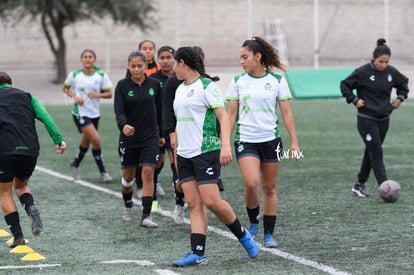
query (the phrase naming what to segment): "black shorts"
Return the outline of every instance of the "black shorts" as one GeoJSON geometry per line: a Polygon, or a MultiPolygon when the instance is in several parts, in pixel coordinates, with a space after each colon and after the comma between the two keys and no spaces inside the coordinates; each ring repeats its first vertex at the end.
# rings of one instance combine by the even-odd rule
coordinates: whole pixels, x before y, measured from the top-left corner
{"type": "Polygon", "coordinates": [[[82,116],[76,115],[73,114],[72,116],[76,126],[77,126],[79,133],[81,133],[83,128],[90,125],[91,124],[93,124],[97,131],[98,129],[98,128],[100,117],[95,118],[91,118],[82,116]]]}
{"type": "Polygon", "coordinates": [[[153,145],[140,148],[135,148],[119,147],[118,150],[121,162],[121,169],[125,168],[136,167],[140,164],[143,166],[148,166],[155,167],[159,159],[160,155],[160,148],[158,144],[153,145]]]}
{"type": "Polygon", "coordinates": [[[201,155],[191,158],[185,158],[177,155],[177,161],[179,180],[180,183],[184,183],[188,181],[195,180],[199,185],[209,183],[218,183],[219,181],[221,169],[220,160],[220,150],[201,154],[201,155]]]}
{"type": "Polygon", "coordinates": [[[31,176],[35,168],[37,161],[37,157],[21,155],[12,155],[10,156],[0,157],[0,182],[9,182],[13,181],[14,177],[15,177],[21,180],[25,180],[31,176]]]}
{"type": "Polygon", "coordinates": [[[255,157],[259,159],[263,162],[280,162],[283,155],[283,147],[281,139],[279,138],[273,140],[259,143],[236,142],[234,143],[235,149],[235,153],[238,161],[241,157],[251,156],[255,157]]]}

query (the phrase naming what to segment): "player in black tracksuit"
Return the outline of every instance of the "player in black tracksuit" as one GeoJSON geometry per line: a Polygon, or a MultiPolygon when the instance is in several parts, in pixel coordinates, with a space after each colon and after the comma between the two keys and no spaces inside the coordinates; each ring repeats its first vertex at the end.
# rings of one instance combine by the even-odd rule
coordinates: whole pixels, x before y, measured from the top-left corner
{"type": "Polygon", "coordinates": [[[408,78],[402,74],[394,67],[388,64],[391,56],[390,48],[385,43],[385,39],[378,39],[377,46],[374,51],[372,61],[358,68],[349,76],[341,82],[340,86],[342,94],[346,99],[347,103],[353,103],[356,107],[358,111],[357,116],[357,128],[365,144],[365,149],[358,177],[358,181],[352,189],[352,192],[359,197],[365,197],[369,195],[365,190],[365,183],[368,179],[371,168],[376,178],[378,185],[387,180],[386,172],[383,160],[383,151],[382,146],[389,127],[390,117],[393,110],[399,108],[401,103],[406,99],[409,91],[408,86],[408,78]],[[397,97],[394,101],[390,101],[391,92],[394,87],[396,89],[397,97]],[[352,92],[356,88],[356,95],[352,92]]]}
{"type": "Polygon", "coordinates": [[[140,163],[142,166],[142,178],[143,182],[142,199],[143,210],[142,211],[141,226],[148,227],[157,227],[158,225],[152,221],[150,214],[153,197],[154,187],[154,170],[159,157],[159,147],[163,145],[165,141],[163,137],[161,125],[162,120],[161,101],[161,88],[160,83],[156,79],[150,78],[145,75],[145,70],[146,64],[145,55],[141,52],[137,51],[131,53],[128,58],[128,69],[130,72],[129,76],[118,82],[115,90],[114,107],[117,125],[120,131],[119,142],[119,152],[121,160],[122,174],[122,192],[125,205],[123,219],[127,221],[132,220],[132,194],[136,168],[140,163]]]}
{"type": "Polygon", "coordinates": [[[32,231],[33,235],[39,235],[42,231],[42,225],[38,208],[34,201],[32,193],[28,186],[29,180],[35,168],[40,148],[35,123],[35,119],[40,120],[45,126],[55,145],[56,152],[60,154],[64,152],[66,146],[63,140],[58,128],[43,105],[34,96],[19,89],[12,87],[12,81],[9,75],[4,72],[0,72],[0,181],[0,199],[2,208],[6,222],[14,238],[10,248],[25,244],[24,238],[20,224],[18,211],[13,198],[13,189],[32,221],[32,231]]]}

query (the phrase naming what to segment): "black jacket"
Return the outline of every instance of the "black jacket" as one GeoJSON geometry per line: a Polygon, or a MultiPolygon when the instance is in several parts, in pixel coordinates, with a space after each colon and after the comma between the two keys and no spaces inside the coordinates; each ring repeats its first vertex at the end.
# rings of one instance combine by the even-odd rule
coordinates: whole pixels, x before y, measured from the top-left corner
{"type": "Polygon", "coordinates": [[[126,147],[133,148],[139,148],[147,146],[149,144],[159,143],[159,138],[163,136],[161,125],[162,121],[161,96],[161,87],[159,81],[151,77],[147,77],[141,85],[134,83],[130,78],[126,78],[118,82],[115,90],[114,103],[114,107],[117,125],[120,131],[120,135],[119,139],[126,147]],[[122,130],[126,123],[135,128],[135,133],[132,137],[128,137],[123,134],[122,130]]]}
{"type": "Polygon", "coordinates": [[[397,97],[402,101],[406,99],[409,91],[408,86],[408,78],[399,72],[397,69],[390,65],[387,66],[385,70],[381,72],[375,69],[374,65],[372,63],[368,63],[358,68],[349,76],[341,82],[340,87],[342,94],[346,99],[347,103],[356,103],[359,99],[363,99],[365,102],[365,106],[358,109],[359,114],[365,115],[371,117],[380,119],[388,117],[393,110],[390,100],[391,93],[393,88],[396,88],[397,97]],[[356,95],[352,92],[356,88],[356,95]]]}
{"type": "Polygon", "coordinates": [[[165,135],[175,131],[176,123],[176,119],[173,107],[173,103],[175,98],[175,92],[179,85],[184,81],[178,79],[174,73],[166,82],[163,91],[162,101],[163,107],[163,126],[165,135]]]}
{"type": "Polygon", "coordinates": [[[0,86],[0,156],[20,155],[24,155],[36,157],[39,155],[39,143],[35,125],[35,119],[40,120],[45,126],[55,145],[62,143],[62,137],[58,128],[49,114],[42,104],[34,96],[19,89],[11,87],[6,84],[0,86]]]}

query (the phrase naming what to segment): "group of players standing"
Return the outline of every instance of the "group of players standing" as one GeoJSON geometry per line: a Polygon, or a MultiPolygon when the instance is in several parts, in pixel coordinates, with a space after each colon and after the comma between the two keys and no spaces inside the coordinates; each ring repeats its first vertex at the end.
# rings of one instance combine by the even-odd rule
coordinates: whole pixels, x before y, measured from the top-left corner
{"type": "MultiPolygon", "coordinates": [[[[255,241],[259,230],[260,198],[259,186],[261,180],[264,199],[263,222],[263,243],[266,248],[278,247],[273,234],[276,222],[277,203],[276,182],[280,158],[283,149],[279,131],[276,109],[278,103],[291,140],[290,152],[299,152],[293,117],[289,103],[291,96],[288,86],[283,76],[271,70],[276,69],[285,70],[273,46],[258,36],[243,43],[240,55],[240,61],[244,72],[236,75],[231,81],[226,98],[229,102],[227,111],[220,90],[216,83],[220,77],[208,75],[205,70],[203,50],[199,47],[182,47],[176,50],[169,46],[161,46],[157,52],[158,64],[155,60],[156,47],[153,41],[145,40],[140,43],[137,50],[129,53],[126,76],[116,84],[114,95],[114,108],[117,125],[120,131],[118,147],[122,171],[122,195],[125,206],[122,217],[126,221],[132,221],[133,187],[137,182],[137,195],[142,201],[141,227],[155,228],[159,225],[153,221],[151,215],[157,208],[157,195],[165,194],[157,179],[165,161],[165,152],[169,158],[175,195],[174,222],[182,225],[184,217],[184,203],[188,203],[191,229],[191,251],[182,258],[173,262],[174,267],[208,263],[205,252],[207,225],[206,207],[216,215],[238,239],[251,258],[256,258],[259,251],[255,241]],[[220,193],[223,189],[221,178],[221,167],[229,164],[233,157],[230,143],[233,130],[235,130],[235,151],[245,188],[246,209],[250,223],[248,230],[244,229],[229,203],[221,198],[220,193]]],[[[96,56],[93,50],[87,49],[81,53],[82,69],[69,73],[64,85],[64,92],[74,99],[73,118],[82,138],[74,160],[70,165],[74,179],[79,179],[79,165],[92,143],[92,152],[104,182],[109,182],[113,178],[105,171],[98,132],[99,114],[99,98],[110,98],[112,85],[107,75],[95,66],[96,56]]]]}

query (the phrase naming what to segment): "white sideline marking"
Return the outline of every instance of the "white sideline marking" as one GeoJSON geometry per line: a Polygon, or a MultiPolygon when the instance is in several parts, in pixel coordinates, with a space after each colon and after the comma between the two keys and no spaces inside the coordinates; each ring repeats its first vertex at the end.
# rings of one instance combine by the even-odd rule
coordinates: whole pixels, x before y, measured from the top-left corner
{"type": "Polygon", "coordinates": [[[40,268],[57,267],[61,266],[61,264],[40,264],[38,265],[33,265],[15,266],[0,266],[0,270],[11,269],[31,269],[36,268],[36,269],[40,268]]]}
{"type": "MultiPolygon", "coordinates": [[[[334,268],[305,258],[296,256],[282,251],[278,249],[272,248],[266,248],[262,245],[258,244],[260,250],[265,251],[269,253],[295,262],[333,275],[351,275],[351,273],[346,272],[338,270],[334,268]]],[[[80,185],[99,191],[109,194],[113,195],[119,198],[122,198],[122,194],[100,186],[81,180],[76,180],[74,181],[72,177],[59,173],[49,169],[38,166],[36,166],[36,170],[40,171],[53,176],[70,181],[72,181],[80,185]]],[[[236,240],[235,236],[231,233],[208,225],[208,230],[222,236],[236,240]]],[[[158,213],[165,216],[173,217],[172,212],[159,209],[158,213]]],[[[134,203],[141,206],[141,202],[133,198],[134,203]]],[[[189,219],[184,219],[185,223],[189,224],[189,219]]]]}
{"type": "MultiPolygon", "coordinates": [[[[156,264],[152,262],[144,260],[129,260],[120,259],[116,260],[113,260],[100,262],[103,264],[121,264],[130,263],[135,264],[141,266],[153,266],[156,264]]],[[[180,273],[176,273],[170,270],[166,269],[157,269],[154,271],[161,275],[180,275],[180,273]]]]}
{"type": "Polygon", "coordinates": [[[176,273],[170,270],[166,269],[157,269],[155,270],[158,274],[163,275],[180,275],[180,273],[176,273]]]}
{"type": "Polygon", "coordinates": [[[136,264],[140,266],[152,266],[156,264],[154,263],[149,261],[143,260],[113,260],[109,261],[104,261],[100,263],[107,264],[117,264],[128,263],[132,263],[136,264]]]}

